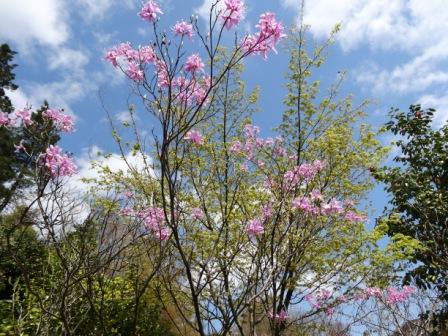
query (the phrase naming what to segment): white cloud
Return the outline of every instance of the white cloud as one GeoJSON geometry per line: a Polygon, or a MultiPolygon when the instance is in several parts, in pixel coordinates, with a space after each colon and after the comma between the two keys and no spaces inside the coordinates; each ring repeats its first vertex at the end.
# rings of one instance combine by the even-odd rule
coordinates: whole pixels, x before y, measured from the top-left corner
{"type": "Polygon", "coordinates": [[[439,85],[448,84],[448,73],[442,65],[448,61],[448,38],[439,42],[439,43],[424,50],[420,55],[416,56],[409,61],[405,63],[397,65],[392,69],[381,69],[373,63],[368,63],[358,72],[356,77],[357,81],[380,93],[387,92],[404,93],[423,92],[435,85],[439,85]]]}
{"type": "Polygon", "coordinates": [[[134,9],[135,7],[136,1],[132,0],[75,0],[76,4],[80,7],[86,20],[90,20],[95,19],[102,18],[108,14],[114,6],[124,6],[128,8],[134,9]]]}
{"type": "Polygon", "coordinates": [[[155,177],[155,175],[151,167],[146,166],[151,164],[151,159],[147,156],[145,164],[145,159],[139,154],[134,156],[130,153],[126,154],[124,158],[119,153],[113,153],[107,156],[106,158],[102,156],[103,150],[97,146],[93,146],[87,149],[84,149],[82,155],[75,160],[79,172],[68,180],[68,187],[78,191],[86,192],[89,186],[82,179],[97,179],[102,176],[100,166],[107,166],[112,174],[122,172],[126,174],[132,170],[135,170],[140,172],[149,171],[150,176],[155,177]]]}
{"type": "MultiPolygon", "coordinates": [[[[448,63],[448,13],[446,0],[430,0],[426,1],[412,0],[342,0],[338,1],[328,0],[306,1],[304,17],[304,22],[311,25],[311,33],[318,38],[326,37],[337,23],[342,23],[342,29],[337,37],[337,41],[343,50],[348,51],[368,46],[371,50],[383,52],[381,57],[390,65],[383,67],[369,59],[364,62],[364,67],[355,71],[357,82],[376,93],[386,94],[390,93],[399,94],[424,94],[438,86],[439,89],[448,85],[448,71],[446,67],[448,63]],[[397,51],[403,52],[395,61],[386,59],[393,51],[395,56],[397,51]]],[[[284,5],[293,4],[294,0],[282,0],[284,5]]]]}
{"type": "Polygon", "coordinates": [[[48,61],[50,70],[63,69],[68,70],[72,72],[78,73],[83,71],[84,67],[88,64],[89,58],[87,54],[78,50],[67,48],[59,48],[56,52],[52,52],[50,56],[48,61]]]}
{"type": "MultiPolygon", "coordinates": [[[[194,9],[194,12],[198,14],[201,18],[207,22],[209,21],[210,11],[211,7],[215,2],[216,4],[216,0],[204,0],[201,6],[198,7],[194,9]]],[[[223,1],[220,1],[215,8],[215,11],[218,12],[223,8],[224,8],[224,4],[223,1]]]]}
{"type": "Polygon", "coordinates": [[[62,1],[56,0],[41,0],[37,1],[25,0],[0,0],[1,15],[0,26],[0,38],[14,44],[12,47],[16,50],[16,44],[19,51],[24,54],[29,53],[28,49],[36,43],[40,45],[58,46],[67,41],[69,37],[70,33],[69,27],[66,22],[67,14],[66,9],[62,1]]]}
{"type": "Polygon", "coordinates": [[[440,126],[447,122],[448,118],[448,95],[442,95],[438,96],[433,94],[428,94],[420,97],[417,102],[421,104],[423,109],[429,108],[433,108],[437,110],[434,116],[434,123],[436,126],[440,126]]]}
{"type": "Polygon", "coordinates": [[[415,53],[414,48],[422,48],[429,47],[447,38],[448,20],[448,13],[445,0],[420,1],[416,0],[378,0],[374,1],[364,0],[342,0],[338,1],[328,0],[317,0],[313,1],[306,1],[304,21],[311,25],[311,32],[318,37],[327,36],[336,23],[342,23],[343,28],[338,37],[339,42],[343,48],[347,50],[355,48],[362,44],[367,44],[374,49],[395,50],[400,49],[415,53]]]}

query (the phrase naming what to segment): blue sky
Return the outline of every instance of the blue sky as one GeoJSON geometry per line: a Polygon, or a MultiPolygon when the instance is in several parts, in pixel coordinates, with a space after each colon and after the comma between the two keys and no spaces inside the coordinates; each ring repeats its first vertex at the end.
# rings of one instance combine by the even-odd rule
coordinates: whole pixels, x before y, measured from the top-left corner
{"type": "MultiPolygon", "coordinates": [[[[130,41],[134,44],[146,44],[151,38],[149,26],[136,15],[142,3],[138,0],[0,0],[1,15],[0,26],[0,42],[6,41],[19,53],[15,60],[18,64],[16,81],[20,89],[10,94],[17,109],[29,103],[37,107],[47,98],[52,106],[64,108],[77,117],[77,132],[64,138],[61,146],[77,155],[81,171],[88,171],[86,152],[93,147],[113,152],[114,148],[99,97],[100,93],[108,111],[118,119],[123,118],[130,90],[125,79],[103,61],[104,50],[122,41],[130,41]]],[[[330,48],[327,63],[316,76],[326,85],[334,81],[339,70],[347,70],[349,74],[343,92],[353,94],[357,102],[366,99],[376,101],[368,109],[368,121],[376,125],[384,124],[387,112],[391,106],[406,109],[412,103],[420,102],[426,107],[436,107],[439,111],[435,121],[440,125],[448,118],[448,8],[446,0],[310,0],[306,2],[304,20],[311,25],[311,36],[318,41],[326,37],[336,23],[342,23],[342,29],[334,46],[330,48]]],[[[247,63],[245,77],[250,87],[261,85],[261,113],[256,116],[256,122],[267,130],[280,119],[284,94],[284,74],[287,68],[287,55],[279,49],[279,55],[271,55],[267,62],[256,56],[247,63]]],[[[298,21],[300,0],[246,0],[247,14],[239,28],[243,30],[253,29],[259,14],[272,10],[288,27],[298,21]]],[[[160,0],[164,13],[160,23],[166,27],[193,14],[204,15],[212,0],[160,0]]],[[[374,192],[371,199],[377,208],[383,208],[385,198],[374,192]]]]}

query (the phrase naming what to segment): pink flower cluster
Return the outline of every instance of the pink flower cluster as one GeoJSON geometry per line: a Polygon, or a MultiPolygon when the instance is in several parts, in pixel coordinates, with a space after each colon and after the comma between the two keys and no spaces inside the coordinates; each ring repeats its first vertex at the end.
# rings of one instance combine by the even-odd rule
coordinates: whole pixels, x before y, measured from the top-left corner
{"type": "Polygon", "coordinates": [[[23,108],[25,109],[17,110],[16,109],[15,114],[18,119],[22,119],[21,120],[24,126],[28,126],[32,124],[33,122],[31,118],[31,113],[29,108],[23,108]]]}
{"type": "Polygon", "coordinates": [[[416,290],[416,288],[412,286],[405,286],[400,290],[394,287],[390,287],[387,289],[386,300],[389,304],[395,304],[403,302],[407,300],[416,290]]]}
{"type": "Polygon", "coordinates": [[[307,164],[307,163],[296,166],[292,170],[288,171],[284,174],[284,181],[285,186],[296,186],[300,182],[304,180],[307,181],[311,180],[325,167],[325,163],[319,160],[315,160],[312,164],[307,164]]]}
{"type": "Polygon", "coordinates": [[[61,113],[61,111],[53,109],[48,109],[42,113],[43,117],[52,120],[55,126],[58,131],[66,132],[71,133],[69,132],[74,132],[74,121],[72,117],[68,115],[61,113]]]}
{"type": "Polygon", "coordinates": [[[279,323],[287,321],[289,317],[287,311],[282,309],[278,313],[274,314],[271,309],[268,313],[268,318],[274,321],[275,322],[279,323]]]}
{"type": "Polygon", "coordinates": [[[41,154],[42,163],[44,167],[48,169],[52,177],[66,176],[70,176],[76,173],[77,168],[70,157],[66,154],[62,154],[62,149],[58,146],[50,145],[47,149],[45,153],[41,154]]]}
{"type": "Polygon", "coordinates": [[[283,32],[284,30],[282,23],[277,21],[273,13],[268,12],[261,15],[259,21],[258,25],[256,26],[259,30],[259,32],[253,35],[249,35],[245,37],[242,43],[243,49],[249,54],[258,54],[262,55],[266,60],[267,54],[270,50],[276,51],[275,47],[279,42],[282,38],[286,36],[283,32]]]}
{"type": "Polygon", "coordinates": [[[155,64],[157,59],[153,48],[149,46],[145,46],[141,47],[137,50],[133,49],[130,43],[122,43],[113,47],[106,52],[105,59],[111,63],[115,67],[121,67],[125,68],[125,72],[132,80],[136,81],[140,81],[144,79],[144,72],[142,66],[145,64],[155,64]]]}
{"type": "Polygon", "coordinates": [[[382,297],[382,293],[383,294],[381,289],[377,287],[368,287],[364,289],[364,293],[369,297],[382,297]]]}
{"type": "Polygon", "coordinates": [[[363,222],[367,220],[367,216],[366,216],[363,214],[359,214],[353,211],[347,211],[345,215],[345,219],[351,222],[363,222]]]}
{"type": "Polygon", "coordinates": [[[264,233],[264,228],[261,220],[259,219],[254,219],[249,221],[246,227],[246,232],[251,236],[255,236],[260,235],[264,233]]]}
{"type": "Polygon", "coordinates": [[[189,141],[196,145],[197,146],[203,145],[204,143],[204,139],[202,135],[199,131],[193,130],[189,131],[188,131],[185,136],[184,139],[189,141]]]}
{"type": "Polygon", "coordinates": [[[150,0],[150,1],[146,3],[138,14],[143,20],[150,22],[154,22],[157,18],[157,14],[163,14],[158,4],[154,1],[150,0]]]}
{"type": "Polygon", "coordinates": [[[13,126],[15,123],[15,119],[11,118],[10,117],[8,113],[4,112],[0,112],[0,127],[3,126],[13,126]]]}
{"type": "Polygon", "coordinates": [[[193,26],[190,24],[184,21],[180,21],[182,22],[177,22],[173,28],[172,29],[175,35],[183,37],[184,36],[188,36],[191,41],[193,34],[193,26]]]}
{"type": "Polygon", "coordinates": [[[145,225],[154,235],[157,239],[163,241],[168,239],[170,235],[169,230],[164,226],[165,220],[165,216],[164,212],[162,208],[155,207],[151,207],[144,210],[137,212],[137,217],[142,219],[145,225]]]}
{"type": "Polygon", "coordinates": [[[220,16],[223,21],[226,28],[230,29],[237,25],[244,17],[245,8],[243,0],[224,0],[225,8],[224,12],[220,16]]]}
{"type": "MultiPolygon", "coordinates": [[[[172,82],[172,86],[174,94],[174,100],[179,100],[183,104],[189,106],[194,103],[198,105],[206,103],[206,98],[210,89],[211,81],[209,77],[205,76],[199,81],[194,78],[188,79],[183,76],[179,76],[174,78],[172,82]]],[[[162,78],[162,82],[164,86],[169,87],[168,78],[162,78]]]]}
{"type": "Polygon", "coordinates": [[[185,64],[184,69],[187,72],[189,72],[193,74],[200,71],[203,71],[204,65],[203,61],[202,60],[198,54],[194,54],[190,56],[189,56],[185,64]]]}
{"type": "MultiPolygon", "coordinates": [[[[259,126],[254,126],[250,124],[246,124],[243,129],[245,137],[243,144],[240,140],[235,140],[231,145],[229,149],[231,152],[245,155],[247,159],[252,160],[255,156],[256,151],[262,149],[269,150],[272,155],[277,157],[281,157],[285,156],[287,152],[282,146],[282,139],[278,137],[274,139],[270,138],[265,139],[258,137],[260,130],[259,126]]],[[[264,168],[264,162],[260,161],[256,161],[255,164],[260,168],[264,168]]]]}
{"type": "Polygon", "coordinates": [[[313,295],[314,294],[309,294],[305,296],[305,300],[310,304],[312,308],[319,309],[327,305],[328,300],[332,297],[331,291],[324,289],[323,290],[313,295]]]}
{"type": "Polygon", "coordinates": [[[201,208],[193,208],[191,212],[192,218],[198,220],[203,220],[205,217],[205,215],[201,208]]]}

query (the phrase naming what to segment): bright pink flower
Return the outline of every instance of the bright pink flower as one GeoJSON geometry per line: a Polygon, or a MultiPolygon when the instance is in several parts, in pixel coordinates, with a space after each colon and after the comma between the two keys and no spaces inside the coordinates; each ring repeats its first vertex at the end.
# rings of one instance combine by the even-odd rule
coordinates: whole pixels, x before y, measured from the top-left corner
{"type": "Polygon", "coordinates": [[[65,132],[69,132],[69,133],[74,131],[74,121],[72,117],[68,115],[64,114],[58,110],[52,109],[48,109],[42,113],[43,117],[52,120],[57,130],[65,132]]]}
{"type": "Polygon", "coordinates": [[[193,208],[192,211],[192,217],[197,220],[203,220],[205,218],[205,214],[204,213],[202,210],[203,209],[197,208],[193,208]]]}
{"type": "Polygon", "coordinates": [[[150,22],[154,22],[157,18],[157,14],[163,14],[163,13],[158,5],[155,1],[150,0],[150,1],[143,6],[141,10],[138,14],[142,19],[150,22]]]}
{"type": "Polygon", "coordinates": [[[157,77],[157,83],[159,87],[164,88],[168,88],[170,85],[170,79],[167,68],[164,62],[160,60],[157,60],[155,64],[155,70],[157,77]]]}
{"type": "Polygon", "coordinates": [[[240,0],[224,0],[224,5],[225,3],[226,8],[222,14],[220,16],[221,18],[224,22],[226,29],[230,29],[235,26],[243,19],[245,10],[244,2],[240,0]]]}
{"type": "Polygon", "coordinates": [[[185,140],[189,140],[190,141],[196,145],[201,146],[199,145],[203,145],[204,141],[204,139],[202,135],[199,131],[193,130],[192,130],[188,132],[184,138],[185,140]]]}
{"type": "Polygon", "coordinates": [[[277,44],[282,38],[286,36],[283,32],[284,28],[281,22],[277,22],[274,14],[269,12],[261,15],[258,25],[255,27],[259,28],[259,32],[253,35],[248,35],[243,39],[242,44],[242,48],[249,54],[258,54],[262,55],[266,60],[267,54],[270,50],[277,52],[275,48],[277,44]]]}
{"type": "Polygon", "coordinates": [[[115,67],[117,67],[119,63],[119,60],[125,58],[129,61],[129,60],[133,60],[136,54],[134,50],[132,48],[129,42],[125,43],[122,43],[109,49],[106,53],[105,58],[108,61],[115,67]]]}
{"type": "Polygon", "coordinates": [[[154,51],[152,47],[148,46],[144,46],[139,49],[139,58],[140,62],[144,63],[148,63],[154,64],[156,61],[156,56],[154,51]]]}
{"type": "Polygon", "coordinates": [[[169,230],[166,228],[163,227],[158,229],[153,232],[156,239],[163,241],[165,241],[169,238],[170,234],[169,230]]]}
{"type": "Polygon", "coordinates": [[[22,120],[22,123],[26,126],[28,126],[32,124],[33,122],[31,119],[31,113],[29,109],[27,108],[23,108],[25,109],[17,110],[15,111],[15,115],[22,120]]]}
{"type": "Polygon", "coordinates": [[[301,210],[305,212],[312,213],[314,212],[314,207],[309,199],[305,197],[297,197],[299,198],[295,198],[292,202],[292,209],[297,209],[301,210]]]}
{"type": "Polygon", "coordinates": [[[128,65],[128,70],[127,68],[126,73],[129,77],[131,79],[135,81],[142,81],[144,78],[144,73],[142,69],[140,68],[139,64],[133,63],[135,62],[130,62],[128,65]]]}
{"type": "Polygon", "coordinates": [[[3,126],[10,126],[14,125],[15,121],[14,120],[9,118],[9,114],[5,112],[0,112],[0,127],[3,126]]]}
{"type": "Polygon", "coordinates": [[[259,235],[264,233],[264,228],[260,219],[254,219],[249,221],[246,228],[246,232],[250,235],[259,235]]]}
{"type": "Polygon", "coordinates": [[[185,64],[184,69],[187,73],[188,72],[194,73],[198,71],[202,71],[204,67],[204,64],[202,60],[198,54],[192,54],[187,60],[185,64]]]}
{"type": "Polygon", "coordinates": [[[153,233],[155,238],[159,240],[167,240],[170,234],[168,229],[164,226],[165,222],[165,216],[164,212],[162,208],[154,207],[150,207],[137,213],[137,216],[142,219],[146,227],[153,233]]]}
{"type": "Polygon", "coordinates": [[[409,297],[411,295],[416,291],[415,287],[409,286],[404,286],[402,290],[393,287],[389,287],[387,290],[387,294],[386,301],[390,304],[395,304],[400,303],[406,301],[409,297]]]}
{"type": "Polygon", "coordinates": [[[52,177],[65,176],[70,176],[76,173],[76,166],[73,162],[71,158],[66,154],[62,154],[62,149],[58,146],[50,145],[47,149],[45,153],[41,155],[43,164],[49,171],[52,177]]]}
{"type": "Polygon", "coordinates": [[[22,141],[21,139],[18,145],[15,145],[14,143],[15,153],[26,152],[26,149],[23,144],[24,142],[23,138],[22,141]]]}
{"type": "Polygon", "coordinates": [[[369,288],[365,288],[364,291],[365,294],[370,297],[378,297],[378,298],[382,297],[382,290],[380,288],[374,287],[367,287],[369,288]]]}
{"type": "Polygon", "coordinates": [[[175,35],[186,36],[187,36],[191,39],[193,35],[193,26],[190,24],[184,21],[180,21],[182,22],[177,22],[175,25],[172,29],[174,31],[175,35]]]}

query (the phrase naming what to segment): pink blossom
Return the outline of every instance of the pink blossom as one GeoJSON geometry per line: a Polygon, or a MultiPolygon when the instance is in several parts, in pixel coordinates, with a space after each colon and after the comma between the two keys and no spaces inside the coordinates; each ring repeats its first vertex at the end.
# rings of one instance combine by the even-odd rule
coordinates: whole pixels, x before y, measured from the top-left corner
{"type": "Polygon", "coordinates": [[[117,61],[118,56],[116,50],[114,49],[109,49],[106,53],[104,58],[108,61],[115,67],[117,67],[118,63],[118,59],[117,61]]]}
{"type": "Polygon", "coordinates": [[[323,196],[319,190],[313,190],[312,192],[311,190],[310,196],[312,200],[316,200],[321,201],[323,200],[323,196]]]}
{"type": "Polygon", "coordinates": [[[378,297],[378,298],[382,296],[382,290],[380,288],[374,287],[369,287],[364,289],[365,294],[370,297],[378,297]]]}
{"type": "Polygon", "coordinates": [[[282,38],[286,36],[283,32],[284,28],[281,22],[277,22],[275,18],[275,14],[268,12],[261,15],[259,21],[258,25],[256,26],[260,31],[260,37],[263,39],[268,39],[270,44],[271,48],[275,50],[275,46],[282,38]]]}
{"type": "Polygon", "coordinates": [[[270,203],[265,205],[262,208],[262,218],[265,220],[271,218],[273,213],[272,205],[270,203]]]}
{"type": "Polygon", "coordinates": [[[400,303],[406,301],[409,297],[411,295],[416,291],[415,287],[409,286],[404,286],[402,290],[393,287],[389,287],[387,290],[387,294],[386,301],[390,304],[395,304],[400,303]]]}
{"type": "Polygon", "coordinates": [[[199,131],[193,130],[192,130],[188,132],[184,138],[185,140],[189,140],[190,141],[196,145],[201,146],[199,145],[203,145],[204,141],[204,139],[202,135],[199,131]]]}
{"type": "Polygon", "coordinates": [[[120,214],[124,216],[131,216],[135,215],[135,211],[132,208],[126,207],[120,210],[120,214]]]}
{"type": "Polygon", "coordinates": [[[144,73],[142,69],[141,69],[139,65],[133,62],[130,62],[128,65],[128,70],[127,68],[126,73],[129,77],[131,79],[135,81],[142,81],[144,78],[144,73]]]}
{"type": "Polygon", "coordinates": [[[242,151],[243,147],[240,141],[239,140],[235,140],[231,145],[229,149],[232,152],[238,153],[242,151]]]}
{"type": "Polygon", "coordinates": [[[22,120],[22,123],[26,126],[28,126],[32,124],[33,122],[31,119],[31,113],[29,109],[27,108],[23,108],[25,109],[17,110],[15,111],[15,115],[22,120]]]}
{"type": "Polygon", "coordinates": [[[156,239],[163,241],[165,241],[169,238],[170,234],[169,230],[166,228],[163,227],[158,229],[153,232],[156,239]]]}
{"type": "Polygon", "coordinates": [[[167,240],[170,234],[168,229],[164,226],[165,220],[165,215],[163,209],[158,207],[150,207],[137,213],[137,216],[142,219],[146,227],[153,233],[155,238],[159,240],[167,240]]]}
{"type": "Polygon", "coordinates": [[[325,310],[325,314],[328,316],[332,316],[334,313],[334,309],[335,311],[334,307],[327,307],[325,310]]]}
{"type": "Polygon", "coordinates": [[[249,221],[246,228],[246,232],[250,235],[259,235],[264,233],[264,228],[260,219],[254,219],[249,221]]]}
{"type": "Polygon", "coordinates": [[[190,24],[184,21],[180,21],[182,22],[177,22],[175,25],[172,29],[174,31],[175,35],[186,36],[187,36],[191,39],[193,35],[193,26],[190,24]]]}
{"type": "Polygon", "coordinates": [[[167,68],[164,62],[160,60],[157,60],[155,64],[155,70],[157,77],[158,86],[162,88],[168,88],[170,85],[170,79],[167,68]]]}
{"type": "Polygon", "coordinates": [[[335,214],[339,214],[342,213],[343,209],[341,204],[342,203],[335,199],[331,199],[330,202],[323,204],[321,207],[322,214],[327,215],[335,214]]]}
{"type": "Polygon", "coordinates": [[[304,211],[305,213],[312,214],[316,214],[317,212],[316,208],[312,203],[310,199],[306,197],[299,197],[292,200],[292,204],[291,205],[292,209],[296,209],[304,211]]]}
{"type": "Polygon", "coordinates": [[[323,289],[323,290],[319,292],[314,295],[313,294],[309,294],[305,296],[305,300],[310,304],[312,308],[319,309],[327,305],[327,301],[331,298],[332,295],[330,291],[323,289]]]}
{"type": "Polygon", "coordinates": [[[262,55],[266,60],[267,54],[270,50],[276,51],[275,47],[282,38],[286,36],[283,32],[284,28],[281,22],[277,22],[274,14],[269,12],[261,15],[259,21],[258,25],[255,27],[259,28],[259,32],[253,35],[248,35],[243,39],[242,44],[243,49],[249,54],[258,54],[262,55]]]}
{"type": "Polygon", "coordinates": [[[9,118],[9,114],[5,112],[0,112],[0,127],[3,126],[10,126],[14,125],[14,120],[9,118]]]}
{"type": "Polygon", "coordinates": [[[150,1],[143,6],[141,10],[138,14],[142,19],[150,22],[154,22],[157,18],[157,14],[163,14],[163,13],[158,5],[155,1],[150,0],[150,1]]]}
{"type": "Polygon", "coordinates": [[[129,42],[125,43],[122,43],[109,49],[106,53],[105,58],[108,61],[115,67],[117,67],[119,59],[123,57],[126,57],[126,59],[129,59],[129,55],[134,55],[133,50],[129,42]]]}
{"type": "Polygon", "coordinates": [[[16,145],[14,144],[15,151],[14,151],[15,153],[26,152],[26,149],[23,144],[25,140],[21,139],[18,145],[16,145]]]}
{"type": "Polygon", "coordinates": [[[74,121],[72,117],[68,115],[62,113],[58,110],[52,109],[48,109],[41,114],[45,118],[52,120],[57,130],[65,132],[69,132],[69,133],[74,131],[74,121]]]}
{"type": "Polygon", "coordinates": [[[197,220],[203,220],[205,217],[205,215],[203,211],[201,210],[203,209],[197,208],[193,208],[192,211],[192,218],[196,219],[197,220]]]}
{"type": "Polygon", "coordinates": [[[152,47],[150,46],[144,46],[139,49],[139,60],[143,63],[148,63],[154,64],[156,60],[156,56],[154,51],[152,47]]]}
{"type": "Polygon", "coordinates": [[[73,162],[71,158],[66,154],[62,154],[62,150],[59,146],[55,145],[56,146],[51,145],[47,148],[46,152],[41,155],[42,159],[43,165],[49,170],[52,177],[65,176],[70,176],[76,173],[76,166],[73,162]]]}
{"type": "Polygon", "coordinates": [[[198,54],[194,54],[190,56],[189,56],[185,64],[184,69],[187,73],[188,72],[194,73],[198,71],[202,71],[204,67],[204,64],[202,60],[198,54]]]}
{"type": "Polygon", "coordinates": [[[244,133],[246,137],[250,138],[254,138],[260,133],[260,129],[258,126],[254,126],[250,124],[246,124],[244,127],[244,133]]]}
{"type": "Polygon", "coordinates": [[[244,7],[244,2],[240,0],[224,0],[224,3],[226,7],[225,11],[220,15],[221,18],[224,22],[226,29],[230,29],[238,24],[244,16],[245,6],[244,7]]]}
{"type": "Polygon", "coordinates": [[[357,212],[352,211],[348,211],[345,215],[344,218],[349,221],[354,222],[364,222],[367,218],[365,215],[356,213],[357,212]]]}

